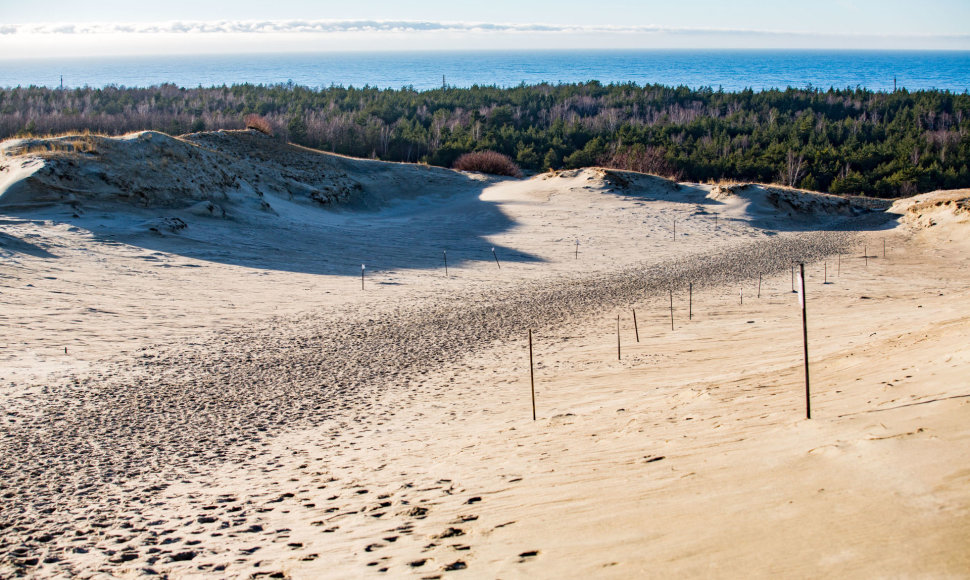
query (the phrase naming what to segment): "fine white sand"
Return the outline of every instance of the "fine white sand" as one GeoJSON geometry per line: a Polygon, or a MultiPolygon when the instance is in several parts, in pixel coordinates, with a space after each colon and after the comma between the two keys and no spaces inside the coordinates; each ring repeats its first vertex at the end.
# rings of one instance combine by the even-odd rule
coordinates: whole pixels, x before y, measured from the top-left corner
{"type": "Polygon", "coordinates": [[[675,184],[650,176],[592,169],[505,180],[424,167],[353,160],[285,146],[249,132],[169,137],[151,132],[117,140],[92,137],[6,142],[0,150],[0,576],[347,577],[965,577],[970,575],[970,446],[970,351],[967,192],[945,192],[899,201],[889,211],[866,211],[841,199],[772,187],[675,184]],[[792,261],[805,261],[813,418],[806,419],[801,313],[792,286],[792,261]],[[534,342],[536,421],[531,418],[528,330],[534,342]]]}

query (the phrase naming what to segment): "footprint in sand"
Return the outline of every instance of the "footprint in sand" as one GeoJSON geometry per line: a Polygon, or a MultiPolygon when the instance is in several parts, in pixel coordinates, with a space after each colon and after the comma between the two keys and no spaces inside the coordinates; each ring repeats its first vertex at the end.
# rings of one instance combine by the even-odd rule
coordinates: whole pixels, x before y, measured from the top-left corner
{"type": "Polygon", "coordinates": [[[452,571],[465,569],[468,567],[466,563],[460,560],[459,560],[447,565],[442,569],[445,571],[452,571]]]}
{"type": "Polygon", "coordinates": [[[463,536],[465,532],[459,528],[449,527],[445,531],[438,535],[432,537],[435,539],[443,539],[447,538],[463,536]]]}

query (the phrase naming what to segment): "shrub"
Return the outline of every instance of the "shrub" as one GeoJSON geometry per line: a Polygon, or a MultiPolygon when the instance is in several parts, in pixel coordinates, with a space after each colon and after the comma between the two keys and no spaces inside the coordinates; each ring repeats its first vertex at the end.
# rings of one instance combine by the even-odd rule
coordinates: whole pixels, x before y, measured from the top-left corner
{"type": "Polygon", "coordinates": [[[254,114],[250,114],[245,117],[246,128],[254,130],[269,136],[273,136],[274,132],[273,125],[264,117],[254,114]]]}
{"type": "Polygon", "coordinates": [[[509,157],[503,154],[493,151],[479,151],[463,154],[453,163],[453,168],[459,170],[514,177],[518,178],[522,176],[519,166],[509,157]]]}

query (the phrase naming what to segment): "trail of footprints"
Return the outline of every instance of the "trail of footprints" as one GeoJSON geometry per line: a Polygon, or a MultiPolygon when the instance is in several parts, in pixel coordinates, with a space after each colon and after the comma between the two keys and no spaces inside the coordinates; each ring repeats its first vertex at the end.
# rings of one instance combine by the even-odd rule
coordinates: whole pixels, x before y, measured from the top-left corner
{"type": "MultiPolygon", "coordinates": [[[[327,472],[314,471],[306,461],[297,467],[299,476],[287,481],[265,480],[240,493],[192,492],[182,495],[163,484],[145,488],[146,494],[156,494],[155,511],[149,509],[139,516],[125,516],[126,523],[92,521],[90,530],[79,527],[72,538],[58,538],[59,549],[50,550],[44,562],[57,565],[57,551],[99,558],[103,563],[96,570],[107,575],[134,571],[152,576],[193,572],[247,578],[288,578],[282,567],[289,558],[306,565],[316,562],[340,534],[350,535],[355,544],[354,553],[363,569],[394,575],[413,573],[425,578],[440,578],[442,574],[469,568],[474,539],[482,527],[477,508],[483,503],[482,495],[469,495],[451,479],[404,483],[395,489],[378,491],[353,477],[342,479],[327,472]],[[191,505],[192,513],[170,513],[167,505],[191,505]],[[274,515],[292,524],[293,528],[271,524],[274,515]],[[309,519],[310,532],[299,528],[309,519]],[[66,551],[63,539],[75,545],[66,551]]],[[[286,465],[278,456],[257,472],[278,475],[286,465]]],[[[540,555],[535,549],[508,556],[522,564],[540,555]]],[[[511,526],[516,522],[504,522],[484,528],[490,530],[511,526]]],[[[68,575],[79,571],[68,565],[60,570],[68,575]]],[[[321,457],[316,460],[322,464],[333,459],[321,457]]]]}

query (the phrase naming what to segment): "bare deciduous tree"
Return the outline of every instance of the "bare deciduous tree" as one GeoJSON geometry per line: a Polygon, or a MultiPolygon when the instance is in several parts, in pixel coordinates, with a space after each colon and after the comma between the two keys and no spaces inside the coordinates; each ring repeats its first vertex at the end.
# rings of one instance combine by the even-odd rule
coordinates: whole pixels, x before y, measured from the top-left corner
{"type": "Polygon", "coordinates": [[[799,155],[796,160],[794,151],[790,149],[787,155],[786,165],[780,175],[782,182],[789,187],[794,187],[799,183],[804,172],[805,165],[803,155],[799,155]]]}

